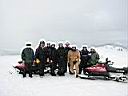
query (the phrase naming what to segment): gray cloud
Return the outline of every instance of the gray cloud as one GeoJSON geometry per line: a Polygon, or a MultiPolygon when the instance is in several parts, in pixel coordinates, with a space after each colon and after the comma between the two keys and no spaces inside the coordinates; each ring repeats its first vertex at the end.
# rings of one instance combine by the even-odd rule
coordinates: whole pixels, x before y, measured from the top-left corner
{"type": "Polygon", "coordinates": [[[81,44],[85,43],[90,45],[94,45],[106,43],[116,43],[120,42],[124,44],[126,46],[128,40],[127,37],[127,9],[128,4],[127,0],[1,0],[0,3],[0,47],[2,48],[9,49],[7,48],[14,49],[19,49],[23,46],[26,41],[32,41],[34,45],[35,46],[38,42],[39,39],[44,38],[47,40],[57,41],[62,40],[68,40],[80,46],[81,44]]]}

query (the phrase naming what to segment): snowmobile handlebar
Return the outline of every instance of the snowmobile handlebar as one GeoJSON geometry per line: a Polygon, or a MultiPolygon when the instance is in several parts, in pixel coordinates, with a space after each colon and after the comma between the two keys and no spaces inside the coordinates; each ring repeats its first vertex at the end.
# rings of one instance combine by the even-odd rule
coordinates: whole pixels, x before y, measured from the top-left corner
{"type": "Polygon", "coordinates": [[[18,61],[19,64],[23,63],[23,61],[18,61]]]}
{"type": "Polygon", "coordinates": [[[105,62],[98,62],[98,64],[107,64],[107,65],[113,65],[114,62],[112,62],[110,60],[108,60],[108,58],[105,59],[106,60],[105,62]],[[110,62],[111,62],[111,63],[110,62]],[[110,63],[110,64],[109,64],[110,63]]]}

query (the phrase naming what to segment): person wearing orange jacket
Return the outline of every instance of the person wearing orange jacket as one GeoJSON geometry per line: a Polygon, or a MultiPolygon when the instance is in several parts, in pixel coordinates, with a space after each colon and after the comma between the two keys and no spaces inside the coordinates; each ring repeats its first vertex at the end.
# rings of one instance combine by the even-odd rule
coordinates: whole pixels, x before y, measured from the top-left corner
{"type": "Polygon", "coordinates": [[[78,49],[77,50],[75,45],[73,46],[72,47],[72,51],[71,49],[68,53],[68,62],[70,66],[69,68],[70,72],[70,74],[75,74],[77,79],[79,72],[79,65],[81,60],[80,59],[80,53],[78,49]],[[74,68],[75,66],[76,71],[76,75],[75,73],[74,68]]]}

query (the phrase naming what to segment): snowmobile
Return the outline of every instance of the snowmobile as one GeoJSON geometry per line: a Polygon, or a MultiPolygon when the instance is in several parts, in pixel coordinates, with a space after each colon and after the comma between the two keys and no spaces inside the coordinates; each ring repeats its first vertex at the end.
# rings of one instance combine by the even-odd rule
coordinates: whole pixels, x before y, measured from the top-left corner
{"type": "MultiPolygon", "coordinates": [[[[27,68],[23,62],[24,61],[18,61],[18,64],[17,65],[13,65],[13,66],[17,71],[19,74],[23,74],[23,72],[27,70],[27,68]]],[[[37,72],[38,74],[38,65],[34,62],[33,61],[32,69],[32,73],[36,74],[37,72]]]]}
{"type": "Polygon", "coordinates": [[[113,62],[109,61],[107,57],[106,60],[106,62],[100,62],[93,66],[85,68],[83,74],[84,72],[84,75],[80,75],[78,76],[82,79],[93,79],[91,80],[99,79],[110,80],[114,80],[120,82],[120,81],[125,82],[127,82],[128,78],[128,67],[118,68],[117,68],[110,66],[113,65],[113,62]]]}
{"type": "MultiPolygon", "coordinates": [[[[22,61],[18,61],[18,64],[14,66],[12,66],[16,69],[19,74],[23,74],[24,71],[27,71],[27,69],[25,65],[22,61]]],[[[35,74],[39,74],[39,62],[33,62],[32,69],[32,73],[35,74]]],[[[47,62],[45,65],[44,73],[47,74],[45,73],[50,73],[51,71],[51,66],[52,62],[47,62]]],[[[57,67],[56,68],[57,70],[57,67]]]]}

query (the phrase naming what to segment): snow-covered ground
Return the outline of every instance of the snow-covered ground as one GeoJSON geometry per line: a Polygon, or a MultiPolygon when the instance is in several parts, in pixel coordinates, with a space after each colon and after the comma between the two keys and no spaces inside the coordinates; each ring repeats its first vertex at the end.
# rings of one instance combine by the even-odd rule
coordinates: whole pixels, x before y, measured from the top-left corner
{"type": "MultiPolygon", "coordinates": [[[[12,65],[16,64],[19,59],[20,61],[20,56],[15,55],[13,56],[0,56],[0,96],[128,96],[128,84],[126,83],[117,82],[113,81],[95,80],[87,80],[76,78],[74,77],[76,76],[72,76],[67,73],[65,77],[61,77],[57,76],[58,77],[53,77],[48,74],[45,75],[45,77],[41,78],[37,75],[34,75],[33,78],[28,78],[30,77],[24,78],[22,78],[22,76],[18,74],[17,74],[15,70],[13,70],[12,65]],[[12,74],[9,72],[13,72],[12,74]]],[[[103,60],[107,57],[114,62],[115,62],[115,66],[120,67],[118,66],[124,67],[122,66],[127,66],[128,63],[127,58],[127,53],[128,51],[125,49],[122,50],[124,51],[119,51],[118,49],[111,47],[113,48],[106,46],[102,47],[100,47],[96,48],[99,54],[100,54],[101,60],[103,60]]]]}

